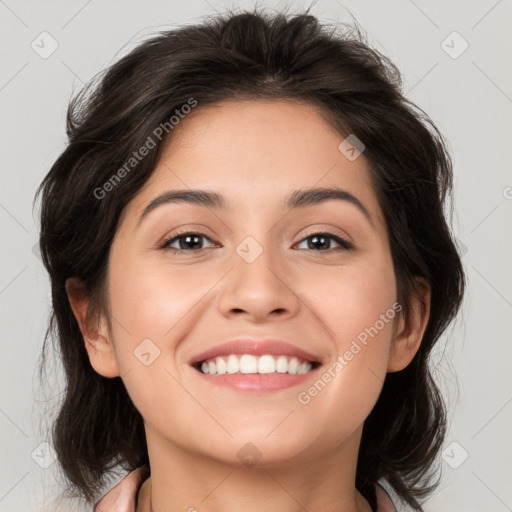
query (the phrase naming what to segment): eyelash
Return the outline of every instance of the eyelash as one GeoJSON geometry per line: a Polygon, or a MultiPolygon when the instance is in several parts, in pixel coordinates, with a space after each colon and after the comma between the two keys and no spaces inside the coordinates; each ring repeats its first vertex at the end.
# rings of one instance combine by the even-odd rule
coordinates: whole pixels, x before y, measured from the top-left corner
{"type": "MultiPolygon", "coordinates": [[[[187,235],[197,235],[206,239],[212,243],[214,243],[210,237],[198,232],[186,230],[173,235],[171,238],[165,239],[161,246],[161,249],[172,252],[174,254],[181,252],[196,253],[208,248],[194,249],[188,250],[172,248],[168,245],[187,235]]],[[[325,250],[311,250],[315,252],[329,252],[337,250],[344,250],[348,251],[354,249],[354,245],[344,238],[329,232],[314,232],[301,239],[299,243],[315,236],[320,236],[332,239],[340,245],[341,247],[325,250]]]]}

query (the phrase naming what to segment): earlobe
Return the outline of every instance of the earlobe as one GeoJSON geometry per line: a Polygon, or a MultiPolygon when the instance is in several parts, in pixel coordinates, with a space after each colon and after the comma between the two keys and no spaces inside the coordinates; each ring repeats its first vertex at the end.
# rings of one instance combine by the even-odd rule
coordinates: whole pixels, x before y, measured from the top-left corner
{"type": "Polygon", "coordinates": [[[415,282],[417,283],[416,292],[412,297],[410,307],[408,312],[404,311],[398,319],[398,327],[396,333],[395,339],[392,341],[387,372],[396,372],[402,370],[408,366],[414,357],[420,347],[423,336],[428,322],[430,311],[431,287],[426,279],[417,277],[415,282]]]}
{"type": "Polygon", "coordinates": [[[90,306],[90,299],[84,284],[78,277],[67,278],[65,286],[71,308],[78,323],[80,328],[91,365],[97,373],[105,377],[110,378],[116,377],[120,375],[119,368],[113,344],[108,338],[108,334],[105,327],[104,329],[106,336],[102,334],[102,329],[99,327],[101,322],[93,317],[90,306]]]}

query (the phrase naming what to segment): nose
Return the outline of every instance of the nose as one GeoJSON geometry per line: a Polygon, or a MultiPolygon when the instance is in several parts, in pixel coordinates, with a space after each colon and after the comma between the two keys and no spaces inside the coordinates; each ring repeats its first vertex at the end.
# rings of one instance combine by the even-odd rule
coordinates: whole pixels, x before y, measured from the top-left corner
{"type": "Polygon", "coordinates": [[[246,319],[255,323],[288,319],[296,315],[300,307],[301,302],[294,289],[294,277],[290,268],[286,268],[284,262],[278,262],[276,256],[271,254],[270,250],[265,249],[254,261],[244,259],[238,252],[234,251],[231,270],[222,281],[222,289],[219,304],[222,314],[226,316],[243,315],[246,319]]]}

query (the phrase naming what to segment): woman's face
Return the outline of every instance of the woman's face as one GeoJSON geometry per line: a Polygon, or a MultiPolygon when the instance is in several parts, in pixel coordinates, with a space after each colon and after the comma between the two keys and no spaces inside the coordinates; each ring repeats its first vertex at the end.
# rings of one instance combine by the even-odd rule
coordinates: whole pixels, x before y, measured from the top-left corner
{"type": "MultiPolygon", "coordinates": [[[[394,324],[398,318],[396,285],[386,228],[370,179],[367,160],[346,146],[339,147],[344,139],[310,106],[290,101],[254,101],[224,103],[195,110],[175,127],[150,180],[126,208],[111,248],[108,276],[113,345],[112,362],[144,420],[149,441],[238,465],[261,457],[261,464],[291,464],[326,454],[359,435],[362,424],[378,398],[390,361],[394,324]],[[189,193],[199,190],[222,197],[222,202],[162,201],[143,212],[157,197],[179,190],[189,193]],[[225,374],[204,374],[192,365],[204,352],[232,340],[231,348],[215,351],[226,362],[214,366],[225,374]],[[307,352],[316,365],[301,365],[301,374],[272,372],[272,360],[283,371],[294,371],[294,350],[307,352]],[[263,348],[257,343],[242,346],[238,339],[285,341],[295,349],[273,343],[263,348]],[[325,189],[344,191],[337,197],[324,195],[325,189]],[[231,373],[241,359],[244,373],[231,373]],[[175,239],[184,229],[193,235],[175,239]],[[248,356],[228,360],[228,354],[248,356]]],[[[94,367],[101,372],[105,362],[90,356],[94,367]]]]}

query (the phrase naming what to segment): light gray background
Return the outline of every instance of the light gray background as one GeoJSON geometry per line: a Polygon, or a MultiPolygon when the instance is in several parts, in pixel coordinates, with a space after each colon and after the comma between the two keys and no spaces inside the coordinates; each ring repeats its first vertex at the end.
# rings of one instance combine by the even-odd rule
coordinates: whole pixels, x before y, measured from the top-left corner
{"type": "MultiPolygon", "coordinates": [[[[511,148],[512,116],[511,29],[512,11],[511,0],[451,1],[402,0],[386,1],[350,1],[318,0],[312,12],[324,20],[350,22],[350,11],[369,34],[370,43],[390,57],[402,71],[406,94],[429,114],[449,140],[454,160],[456,209],[453,228],[465,253],[464,258],[469,284],[461,318],[439,345],[434,359],[450,409],[450,427],[442,462],[442,486],[424,508],[429,512],[512,511],[511,430],[512,417],[511,334],[512,291],[511,278],[512,231],[510,225],[512,202],[511,148]],[[449,56],[441,43],[456,30],[470,46],[457,59],[449,56]]],[[[55,464],[41,468],[51,462],[51,450],[40,444],[46,440],[41,418],[40,392],[34,374],[49,311],[49,281],[34,247],[38,237],[36,212],[32,215],[31,204],[36,187],[65,146],[65,113],[70,96],[85,82],[131,47],[125,44],[158,28],[197,22],[203,16],[227,6],[253,7],[254,3],[193,0],[185,2],[157,1],[133,2],[0,0],[1,28],[0,32],[1,70],[0,82],[1,142],[1,171],[0,218],[2,238],[2,257],[0,269],[0,307],[2,339],[0,417],[1,441],[0,512],[43,511],[43,501],[56,493],[55,464]],[[58,49],[44,60],[30,46],[46,30],[58,43],[58,49]]],[[[456,53],[464,42],[451,35],[445,43],[456,53]]],[[[280,8],[283,2],[259,1],[260,6],[280,8]]],[[[306,6],[307,2],[293,2],[292,11],[306,6]]]]}

